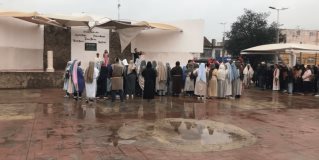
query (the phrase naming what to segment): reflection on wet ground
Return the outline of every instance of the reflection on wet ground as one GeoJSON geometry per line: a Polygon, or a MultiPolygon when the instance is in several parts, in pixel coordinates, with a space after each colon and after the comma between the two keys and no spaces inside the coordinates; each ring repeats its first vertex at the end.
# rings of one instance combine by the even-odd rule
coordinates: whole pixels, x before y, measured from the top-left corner
{"type": "Polygon", "coordinates": [[[316,159],[319,155],[319,145],[318,140],[319,132],[319,125],[318,98],[307,96],[290,96],[275,92],[253,90],[246,90],[245,94],[241,99],[233,100],[224,100],[214,99],[203,102],[191,97],[158,97],[150,102],[137,98],[133,100],[128,100],[124,103],[117,102],[113,103],[107,100],[101,100],[88,104],[83,101],[76,101],[62,98],[63,92],[56,89],[45,89],[41,90],[0,90],[0,159],[119,159],[226,159],[230,156],[234,159],[248,159],[255,156],[262,157],[258,159],[288,159],[292,157],[302,159],[316,159]]]}

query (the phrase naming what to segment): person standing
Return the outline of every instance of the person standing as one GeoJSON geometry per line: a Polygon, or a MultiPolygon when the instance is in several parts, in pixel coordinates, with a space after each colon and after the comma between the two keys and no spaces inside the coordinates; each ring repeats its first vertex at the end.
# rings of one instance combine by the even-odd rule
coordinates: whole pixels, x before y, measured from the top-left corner
{"type": "Polygon", "coordinates": [[[234,78],[234,76],[232,68],[229,62],[227,62],[225,66],[226,66],[226,72],[225,87],[225,96],[228,98],[232,98],[232,85],[234,78]]]}
{"type": "Polygon", "coordinates": [[[108,69],[104,62],[102,63],[104,64],[102,64],[98,79],[97,80],[97,92],[96,97],[98,97],[102,98],[107,96],[107,83],[108,69]]]}
{"type": "Polygon", "coordinates": [[[144,76],[143,78],[142,73],[146,68],[146,61],[144,60],[142,60],[139,65],[138,72],[137,71],[138,75],[138,81],[136,89],[136,94],[137,96],[141,96],[143,95],[144,85],[144,76]]]}
{"type": "Polygon", "coordinates": [[[97,79],[99,75],[99,71],[95,66],[94,62],[92,61],[89,62],[89,67],[86,69],[84,79],[85,77],[85,84],[86,92],[87,102],[92,101],[94,100],[96,96],[97,84],[97,79]]]}
{"type": "Polygon", "coordinates": [[[194,82],[194,77],[195,77],[193,73],[194,69],[194,62],[191,60],[189,60],[187,65],[186,67],[185,76],[186,74],[185,83],[184,90],[188,96],[190,96],[194,94],[195,85],[194,82]]]}
{"type": "Polygon", "coordinates": [[[198,97],[198,99],[200,99],[204,100],[207,94],[207,86],[206,71],[205,64],[203,63],[201,63],[199,67],[199,68],[192,72],[196,75],[197,75],[195,88],[195,92],[194,92],[198,97]]]}
{"type": "Polygon", "coordinates": [[[237,62],[233,62],[231,65],[232,70],[234,79],[232,82],[232,94],[234,98],[240,98],[241,94],[241,87],[242,85],[240,77],[240,70],[241,69],[237,68],[237,64],[234,64],[237,62]]]}
{"type": "Polygon", "coordinates": [[[124,102],[123,93],[123,80],[124,66],[119,63],[119,59],[117,58],[116,57],[115,64],[112,65],[112,78],[111,82],[112,94],[112,102],[114,102],[116,97],[116,96],[117,91],[120,97],[121,102],[124,102]]]}
{"type": "Polygon", "coordinates": [[[211,64],[210,67],[210,69],[208,75],[208,88],[207,95],[209,98],[216,97],[217,97],[217,87],[218,89],[217,75],[218,69],[215,64],[211,64]]]}
{"type": "Polygon", "coordinates": [[[105,50],[103,56],[103,61],[102,65],[103,65],[107,66],[108,64],[109,59],[109,55],[108,50],[105,50]]]}
{"type": "Polygon", "coordinates": [[[280,80],[279,82],[280,71],[277,64],[276,63],[274,67],[273,78],[273,90],[275,91],[279,91],[280,89],[280,80]]]}
{"type": "Polygon", "coordinates": [[[65,69],[65,72],[63,77],[64,81],[63,89],[66,93],[67,94],[63,97],[68,98],[69,98],[70,95],[68,91],[68,85],[71,83],[68,81],[71,81],[70,74],[71,76],[70,72],[70,68],[72,65],[72,61],[69,61],[69,63],[68,61],[65,69]]]}
{"type": "Polygon", "coordinates": [[[254,71],[250,64],[247,64],[246,67],[245,67],[243,72],[244,76],[244,84],[245,88],[249,88],[251,84],[251,81],[253,77],[254,73],[254,71]]]}
{"type": "Polygon", "coordinates": [[[167,80],[166,87],[167,93],[168,95],[172,95],[172,79],[171,72],[171,68],[169,63],[166,63],[167,80]]]}
{"type": "Polygon", "coordinates": [[[148,62],[146,68],[142,73],[142,75],[144,78],[144,90],[143,99],[145,99],[149,100],[154,99],[155,91],[156,76],[156,72],[152,67],[152,63],[150,62],[148,62]]]}
{"type": "Polygon", "coordinates": [[[81,62],[76,60],[75,59],[72,71],[73,72],[72,75],[72,79],[74,86],[75,90],[74,88],[74,99],[78,100],[82,98],[82,93],[85,87],[85,83],[83,73],[82,67],[81,69],[80,65],[81,67],[81,62]]]}
{"type": "Polygon", "coordinates": [[[218,84],[217,95],[218,98],[225,98],[225,88],[226,72],[224,63],[221,63],[218,70],[217,75],[218,84]]]}
{"type": "Polygon", "coordinates": [[[142,54],[142,52],[138,52],[137,48],[135,48],[133,54],[132,52],[134,63],[135,63],[137,59],[140,59],[140,57],[142,54]]]}
{"type": "Polygon", "coordinates": [[[316,73],[314,73],[316,78],[315,82],[316,82],[317,87],[317,91],[315,95],[317,97],[319,97],[319,65],[317,66],[316,67],[316,73]]]}
{"type": "Polygon", "coordinates": [[[136,67],[133,61],[134,60],[130,60],[127,71],[126,82],[126,96],[128,99],[130,95],[132,99],[134,98],[136,82],[137,77],[136,72],[136,67]]]}
{"type": "Polygon", "coordinates": [[[100,55],[101,54],[97,53],[95,59],[95,63],[96,69],[97,67],[100,71],[101,64],[101,60],[100,55]]]}
{"type": "Polygon", "coordinates": [[[178,61],[174,64],[176,64],[176,66],[172,68],[171,72],[172,80],[172,88],[173,96],[179,96],[179,95],[181,92],[182,84],[182,80],[183,72],[181,67],[180,66],[180,62],[178,61]]]}
{"type": "Polygon", "coordinates": [[[287,80],[286,78],[287,82],[287,91],[289,95],[292,95],[293,93],[293,88],[294,76],[292,67],[288,67],[287,72],[287,78],[286,76],[287,80]]]}
{"type": "Polygon", "coordinates": [[[159,96],[164,96],[166,91],[167,76],[167,72],[166,68],[162,62],[158,62],[158,65],[156,69],[157,70],[156,87],[157,92],[159,96]]]}
{"type": "Polygon", "coordinates": [[[303,81],[304,93],[308,93],[312,91],[312,81],[311,83],[312,79],[312,75],[313,77],[312,72],[310,66],[311,65],[307,65],[306,69],[303,75],[302,76],[303,81]]]}

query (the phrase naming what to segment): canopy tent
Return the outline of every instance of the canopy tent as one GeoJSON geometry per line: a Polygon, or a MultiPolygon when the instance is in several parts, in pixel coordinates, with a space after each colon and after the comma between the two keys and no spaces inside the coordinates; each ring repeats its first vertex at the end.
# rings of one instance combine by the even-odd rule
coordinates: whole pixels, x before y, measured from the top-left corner
{"type": "Polygon", "coordinates": [[[112,20],[105,22],[101,24],[96,25],[95,27],[110,29],[125,29],[129,28],[142,27],[145,29],[149,29],[149,28],[153,29],[157,28],[156,29],[168,30],[175,31],[181,31],[183,30],[179,28],[168,24],[160,23],[154,23],[143,21],[137,23],[133,23],[120,21],[115,20],[112,20]]]}
{"type": "Polygon", "coordinates": [[[290,66],[294,66],[296,63],[296,54],[305,53],[311,54],[315,54],[319,53],[319,46],[317,45],[307,44],[303,44],[285,43],[281,43],[277,44],[272,44],[262,45],[246,49],[242,51],[241,52],[242,55],[261,54],[272,54],[276,55],[283,54],[290,54],[289,61],[290,66]]]}
{"type": "Polygon", "coordinates": [[[32,23],[44,25],[53,25],[59,27],[65,27],[82,26],[86,26],[90,27],[89,24],[90,22],[94,22],[93,18],[89,16],[72,16],[53,14],[40,14],[36,12],[29,12],[11,11],[0,11],[0,17],[12,17],[27,21],[32,23]]]}
{"type": "Polygon", "coordinates": [[[319,47],[318,45],[304,44],[285,43],[284,44],[280,43],[278,44],[272,44],[262,45],[246,49],[242,51],[241,50],[241,54],[273,54],[292,53],[318,53],[319,51],[319,47]]]}
{"type": "Polygon", "coordinates": [[[158,29],[163,30],[176,31],[180,32],[183,30],[179,28],[168,24],[160,23],[154,23],[143,21],[137,23],[133,23],[114,20],[110,20],[101,24],[97,24],[95,27],[103,28],[108,29],[114,29],[119,33],[121,46],[121,52],[125,51],[124,50],[129,44],[142,30],[149,29],[158,29]]]}
{"type": "Polygon", "coordinates": [[[86,26],[90,27],[89,24],[91,22],[95,22],[93,18],[89,16],[70,16],[66,15],[50,14],[44,14],[41,16],[47,17],[54,20],[60,24],[65,27],[82,26],[86,26]]]}
{"type": "Polygon", "coordinates": [[[142,30],[149,29],[156,29],[177,32],[182,32],[182,29],[168,24],[160,23],[155,23],[143,21],[136,23],[126,22],[108,19],[108,21],[100,23],[89,16],[73,16],[53,14],[40,14],[36,12],[30,12],[8,11],[0,11],[0,16],[11,17],[17,18],[26,21],[37,24],[46,25],[51,25],[60,27],[64,27],[85,26],[91,28],[97,27],[107,29],[115,29],[119,33],[121,44],[121,51],[123,52],[124,50],[129,44],[142,30]],[[93,22],[92,26],[89,22],[93,22]]]}
{"type": "Polygon", "coordinates": [[[37,24],[46,25],[51,25],[59,27],[62,27],[62,25],[57,22],[56,21],[41,15],[39,13],[35,12],[26,12],[8,11],[0,11],[0,17],[12,17],[26,21],[37,24]]]}

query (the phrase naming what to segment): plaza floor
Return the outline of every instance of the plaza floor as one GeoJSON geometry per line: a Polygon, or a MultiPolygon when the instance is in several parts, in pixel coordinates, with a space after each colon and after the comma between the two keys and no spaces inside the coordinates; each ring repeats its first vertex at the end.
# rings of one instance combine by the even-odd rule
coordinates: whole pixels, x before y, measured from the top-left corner
{"type": "Polygon", "coordinates": [[[60,89],[43,89],[39,90],[0,90],[0,160],[180,160],[204,160],[208,159],[225,160],[319,160],[319,99],[313,96],[289,95],[276,92],[253,89],[245,90],[245,94],[239,99],[209,99],[204,102],[190,97],[159,97],[149,102],[138,98],[126,100],[124,104],[118,101],[112,103],[108,100],[101,100],[88,104],[83,101],[63,98],[64,94],[60,89]]]}

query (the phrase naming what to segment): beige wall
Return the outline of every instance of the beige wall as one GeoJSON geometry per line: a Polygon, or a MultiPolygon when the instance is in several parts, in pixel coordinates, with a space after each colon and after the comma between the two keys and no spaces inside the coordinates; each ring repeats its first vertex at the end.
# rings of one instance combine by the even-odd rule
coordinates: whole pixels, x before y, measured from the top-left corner
{"type": "Polygon", "coordinates": [[[175,61],[180,61],[182,65],[186,65],[187,61],[194,58],[199,58],[199,53],[203,53],[203,42],[204,20],[183,20],[185,21],[171,22],[167,23],[179,28],[183,30],[183,32],[170,31],[154,29],[142,31],[132,42],[132,50],[137,47],[139,51],[145,52],[145,55],[142,57],[146,60],[151,60],[162,61],[163,63],[170,62],[171,66],[175,66],[175,61]]]}
{"type": "Polygon", "coordinates": [[[0,71],[5,71],[10,70],[14,71],[25,70],[43,70],[43,45],[44,41],[43,32],[43,27],[38,25],[23,21],[18,19],[6,17],[0,17],[0,71]]]}
{"type": "Polygon", "coordinates": [[[315,30],[309,30],[291,29],[282,29],[281,32],[281,34],[286,35],[286,43],[297,43],[310,44],[319,45],[319,31],[315,30]]]}
{"type": "Polygon", "coordinates": [[[91,33],[88,28],[89,27],[72,27],[71,32],[71,60],[75,60],[76,59],[81,61],[82,63],[82,67],[85,68],[89,65],[89,61],[94,61],[97,53],[101,54],[100,55],[101,60],[105,49],[109,50],[109,30],[107,29],[94,28],[91,33]],[[85,43],[96,43],[97,45],[97,51],[85,51],[85,43]]]}

